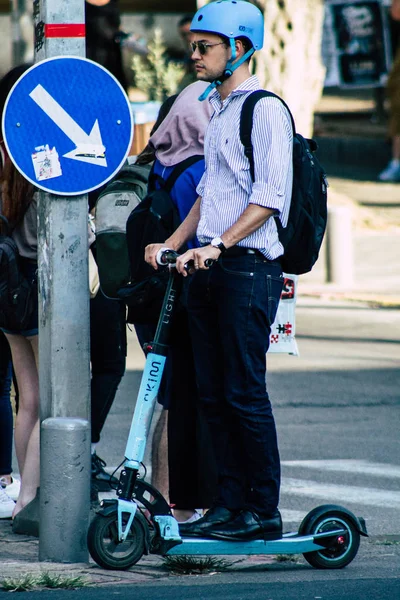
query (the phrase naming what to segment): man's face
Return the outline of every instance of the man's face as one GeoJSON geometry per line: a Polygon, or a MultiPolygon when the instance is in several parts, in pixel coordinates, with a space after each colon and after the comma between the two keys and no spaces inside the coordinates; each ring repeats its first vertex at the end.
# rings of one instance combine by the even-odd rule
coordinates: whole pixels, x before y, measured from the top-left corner
{"type": "Polygon", "coordinates": [[[191,57],[195,64],[197,79],[204,81],[211,82],[222,76],[232,51],[222,41],[221,37],[215,34],[204,32],[198,33],[193,33],[192,43],[201,44],[193,52],[191,57]],[[202,45],[204,45],[205,53],[201,54],[202,45]]]}

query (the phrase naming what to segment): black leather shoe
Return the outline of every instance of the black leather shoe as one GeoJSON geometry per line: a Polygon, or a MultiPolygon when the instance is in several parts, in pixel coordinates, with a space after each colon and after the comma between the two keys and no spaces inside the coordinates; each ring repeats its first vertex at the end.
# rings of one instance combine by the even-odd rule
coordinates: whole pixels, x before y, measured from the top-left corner
{"type": "Polygon", "coordinates": [[[96,485],[98,491],[108,491],[116,488],[118,484],[118,480],[114,477],[113,477],[103,469],[106,465],[105,461],[100,458],[95,452],[91,457],[91,478],[92,482],[96,485]]]}
{"type": "Polygon", "coordinates": [[[226,540],[239,541],[247,541],[260,539],[267,540],[273,540],[282,538],[282,522],[280,513],[277,511],[269,517],[263,517],[258,515],[254,512],[249,510],[242,510],[237,517],[224,525],[220,527],[215,527],[209,530],[208,537],[226,540]]]}
{"type": "Polygon", "coordinates": [[[236,512],[221,506],[215,506],[217,507],[210,508],[203,517],[191,523],[185,523],[179,524],[179,531],[182,536],[208,536],[208,531],[215,527],[221,527],[230,521],[236,516],[236,512]]]}

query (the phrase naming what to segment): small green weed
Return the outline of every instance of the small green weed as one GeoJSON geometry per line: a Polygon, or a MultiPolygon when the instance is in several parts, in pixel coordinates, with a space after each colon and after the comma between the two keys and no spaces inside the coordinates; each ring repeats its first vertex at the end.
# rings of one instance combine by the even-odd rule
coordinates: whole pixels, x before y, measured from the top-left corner
{"type": "Polygon", "coordinates": [[[0,581],[0,588],[5,591],[14,592],[29,591],[37,588],[60,589],[74,589],[86,586],[89,583],[81,576],[67,576],[45,572],[37,574],[29,574],[15,579],[7,578],[0,581]]]}
{"type": "Polygon", "coordinates": [[[1,587],[4,591],[15,592],[28,591],[33,589],[36,585],[36,577],[28,574],[22,577],[16,579],[8,578],[5,579],[0,582],[1,587]]]}
{"type": "Polygon", "coordinates": [[[224,571],[231,566],[231,563],[223,559],[220,559],[212,556],[204,558],[183,555],[181,556],[166,556],[163,560],[165,568],[172,573],[181,575],[194,574],[203,574],[218,571],[224,571]]]}
{"type": "Polygon", "coordinates": [[[298,558],[296,555],[278,554],[275,556],[275,560],[278,562],[290,562],[297,563],[299,559],[298,558]]]}
{"type": "Polygon", "coordinates": [[[84,587],[89,583],[81,576],[62,576],[64,575],[51,574],[47,572],[43,572],[40,577],[38,585],[48,588],[55,589],[74,589],[84,587]]]}

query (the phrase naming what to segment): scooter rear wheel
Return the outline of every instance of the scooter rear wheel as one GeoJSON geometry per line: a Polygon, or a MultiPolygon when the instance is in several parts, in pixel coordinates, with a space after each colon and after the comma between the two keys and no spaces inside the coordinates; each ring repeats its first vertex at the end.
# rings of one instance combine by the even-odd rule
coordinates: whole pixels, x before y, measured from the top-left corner
{"type": "MultiPolygon", "coordinates": [[[[143,529],[137,517],[134,518],[128,534],[126,540],[120,542],[118,539],[118,518],[116,510],[105,516],[101,514],[96,515],[90,525],[87,538],[88,548],[91,556],[98,565],[106,569],[121,570],[125,570],[138,562],[143,555],[145,550],[145,537],[143,529]]],[[[123,515],[123,521],[125,525],[128,518],[123,515]]]]}
{"type": "Polygon", "coordinates": [[[320,550],[303,554],[304,557],[311,566],[321,569],[338,569],[347,566],[354,558],[357,554],[360,542],[360,535],[352,520],[346,513],[339,510],[329,510],[324,513],[314,515],[311,513],[305,517],[299,528],[299,535],[312,535],[320,533],[326,533],[337,530],[345,530],[344,534],[338,536],[331,546],[320,550]]]}

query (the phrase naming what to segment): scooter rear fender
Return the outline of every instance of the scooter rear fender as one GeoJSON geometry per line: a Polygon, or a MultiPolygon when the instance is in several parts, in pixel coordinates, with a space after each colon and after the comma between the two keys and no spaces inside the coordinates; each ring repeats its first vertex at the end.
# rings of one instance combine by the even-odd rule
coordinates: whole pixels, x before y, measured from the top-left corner
{"type": "Polygon", "coordinates": [[[306,528],[312,524],[315,520],[328,513],[334,512],[343,513],[352,523],[360,535],[368,537],[368,535],[365,521],[363,517],[357,517],[348,509],[339,505],[322,505],[315,508],[306,515],[299,528],[299,535],[303,535],[306,528]]]}

